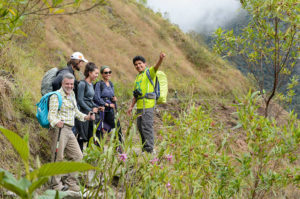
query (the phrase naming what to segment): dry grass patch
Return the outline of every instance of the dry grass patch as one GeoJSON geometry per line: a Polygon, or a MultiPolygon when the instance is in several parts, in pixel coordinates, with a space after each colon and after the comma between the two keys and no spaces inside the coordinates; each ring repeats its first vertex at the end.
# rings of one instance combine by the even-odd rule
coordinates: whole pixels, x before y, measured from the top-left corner
{"type": "Polygon", "coordinates": [[[2,76],[0,76],[0,105],[1,109],[0,116],[0,120],[2,125],[8,125],[7,121],[12,121],[14,118],[15,117],[14,108],[11,100],[13,95],[14,95],[13,87],[14,87],[12,83],[6,78],[2,76]]]}

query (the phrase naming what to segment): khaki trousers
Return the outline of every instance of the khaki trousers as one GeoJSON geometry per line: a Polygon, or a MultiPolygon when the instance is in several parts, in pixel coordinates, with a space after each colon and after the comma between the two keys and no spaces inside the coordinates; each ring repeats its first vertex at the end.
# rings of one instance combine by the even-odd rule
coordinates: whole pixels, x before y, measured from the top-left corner
{"type": "MultiPolygon", "coordinates": [[[[61,130],[60,138],[59,143],[56,159],[56,162],[63,161],[64,157],[64,153],[65,153],[68,160],[80,162],[82,160],[83,156],[76,138],[72,131],[72,127],[67,126],[65,125],[61,130]]],[[[53,163],[56,149],[56,147],[59,131],[59,128],[53,128],[49,130],[51,141],[52,161],[53,163]]],[[[57,175],[59,176],[54,176],[51,181],[53,189],[60,190],[63,188],[62,175],[57,175]]],[[[69,174],[64,182],[70,187],[71,187],[77,184],[76,181],[76,173],[73,173],[69,174]]]]}

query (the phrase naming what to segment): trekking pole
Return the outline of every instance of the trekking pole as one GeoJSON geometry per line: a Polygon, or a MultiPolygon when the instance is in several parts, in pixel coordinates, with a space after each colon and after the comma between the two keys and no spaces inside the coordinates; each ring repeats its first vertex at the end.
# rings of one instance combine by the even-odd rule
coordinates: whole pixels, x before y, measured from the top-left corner
{"type": "Polygon", "coordinates": [[[105,109],[102,113],[101,111],[102,115],[101,128],[102,130],[104,127],[104,122],[105,112],[104,114],[105,109]]]}
{"type": "Polygon", "coordinates": [[[116,126],[118,127],[116,128],[118,132],[118,137],[120,144],[122,144],[124,140],[123,139],[123,135],[121,131],[121,127],[120,123],[118,110],[117,106],[117,102],[113,102],[115,105],[116,116],[115,120],[115,124],[117,124],[116,126]]]}
{"type": "Polygon", "coordinates": [[[94,144],[96,144],[96,132],[97,130],[96,125],[98,124],[95,124],[96,117],[96,113],[92,113],[95,115],[95,120],[92,121],[92,128],[93,136],[94,144]]]}
{"type": "Polygon", "coordinates": [[[60,130],[59,131],[57,140],[55,154],[54,158],[54,162],[56,162],[57,155],[59,146],[60,139],[61,131],[63,127],[58,129],[60,130]]]}
{"type": "Polygon", "coordinates": [[[96,120],[96,117],[95,119],[93,122],[93,131],[94,143],[95,145],[99,144],[100,141],[97,136],[97,131],[99,127],[99,126],[102,122],[104,120],[101,120],[101,115],[102,111],[98,111],[98,113],[97,113],[99,116],[99,122],[98,122],[94,121],[96,120]]]}

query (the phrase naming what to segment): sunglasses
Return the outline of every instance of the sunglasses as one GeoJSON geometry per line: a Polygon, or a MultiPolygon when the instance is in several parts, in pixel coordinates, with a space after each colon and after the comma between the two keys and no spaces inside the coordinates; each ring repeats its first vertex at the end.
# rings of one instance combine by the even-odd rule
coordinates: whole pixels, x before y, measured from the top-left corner
{"type": "Polygon", "coordinates": [[[113,71],[109,71],[107,72],[103,72],[103,74],[111,74],[112,72],[113,71]]]}

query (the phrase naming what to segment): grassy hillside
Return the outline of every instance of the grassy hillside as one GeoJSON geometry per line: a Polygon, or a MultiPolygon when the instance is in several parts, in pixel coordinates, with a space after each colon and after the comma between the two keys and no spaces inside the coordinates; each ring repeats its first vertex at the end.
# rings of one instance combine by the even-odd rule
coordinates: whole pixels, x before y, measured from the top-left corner
{"type": "MultiPolygon", "coordinates": [[[[296,198],[298,192],[294,191],[298,181],[297,166],[299,162],[295,156],[300,135],[296,120],[293,116],[283,127],[258,115],[259,107],[254,106],[257,101],[251,94],[239,101],[234,100],[234,96],[242,96],[251,86],[247,79],[237,70],[229,65],[218,56],[208,51],[206,46],[194,41],[182,32],[179,28],[163,18],[160,13],[156,13],[133,0],[111,0],[107,5],[93,10],[86,14],[67,16],[57,16],[36,20],[28,19],[23,28],[28,37],[16,37],[0,51],[2,66],[0,73],[0,125],[12,130],[22,136],[29,132],[30,151],[33,158],[39,156],[42,162],[49,161],[49,137],[46,130],[40,127],[35,118],[35,105],[41,97],[40,84],[45,71],[53,67],[65,67],[71,53],[75,51],[81,51],[89,61],[94,62],[97,66],[108,65],[112,67],[116,92],[119,102],[121,122],[127,139],[125,148],[129,161],[120,164],[112,153],[114,147],[110,144],[106,153],[100,149],[86,151],[91,161],[99,161],[104,176],[107,177],[104,188],[108,198],[113,191],[129,198],[137,195],[147,198],[189,198],[193,196],[200,198],[228,198],[232,197],[247,198],[256,193],[270,199],[274,196],[273,192],[283,197],[296,198]],[[169,82],[169,102],[159,107],[155,119],[158,159],[148,156],[142,159],[135,156],[135,149],[141,146],[135,127],[130,126],[130,119],[124,113],[131,99],[133,82],[137,73],[134,68],[131,59],[136,55],[144,55],[150,65],[155,64],[161,51],[168,54],[160,69],[166,72],[169,82]],[[113,189],[109,180],[114,177],[115,168],[119,168],[126,173],[120,174],[120,185],[113,189]],[[290,186],[286,189],[276,186],[280,183],[285,183],[290,186]],[[242,124],[238,129],[232,129],[238,124],[242,124]],[[179,98],[174,98],[176,90],[179,98]],[[233,115],[237,108],[239,112],[233,115]],[[235,104],[235,108],[230,105],[235,104]]],[[[1,133],[0,166],[13,172],[20,169],[18,156],[1,133]]],[[[82,74],[75,74],[80,78],[82,74]]]]}
{"type": "MultiPolygon", "coordinates": [[[[117,86],[120,101],[123,105],[123,109],[127,108],[128,101],[131,97],[131,90],[136,73],[131,61],[133,56],[140,54],[145,56],[149,65],[156,63],[160,51],[164,51],[168,55],[160,69],[167,73],[169,81],[170,97],[174,96],[174,90],[178,91],[180,98],[189,98],[193,95],[196,99],[207,100],[214,99],[214,103],[232,99],[233,95],[242,93],[248,89],[248,83],[240,72],[231,67],[217,56],[208,51],[205,46],[201,46],[182,33],[179,28],[162,18],[160,14],[132,1],[111,0],[106,7],[100,7],[86,14],[67,16],[59,16],[38,20],[28,19],[22,29],[29,36],[25,37],[16,37],[3,48],[0,53],[2,64],[0,75],[0,124],[22,135],[29,131],[31,152],[34,155],[38,155],[46,162],[49,158],[48,138],[47,131],[39,127],[35,118],[35,105],[40,97],[40,83],[45,71],[55,66],[64,67],[71,53],[75,51],[81,51],[89,61],[95,62],[97,66],[108,65],[113,69],[113,80],[117,86]]],[[[0,164],[5,168],[9,168],[17,158],[12,148],[0,134],[1,150],[0,164]]]]}
{"type": "Polygon", "coordinates": [[[3,110],[1,119],[4,126],[13,126],[10,121],[16,121],[23,117],[32,119],[35,111],[34,104],[40,99],[40,83],[44,72],[53,67],[64,67],[71,53],[75,51],[81,51],[88,60],[100,65],[109,65],[113,70],[113,81],[119,85],[120,94],[126,100],[131,97],[131,90],[136,73],[131,60],[134,55],[144,55],[150,65],[156,63],[160,51],[167,52],[167,58],[161,67],[168,75],[170,91],[170,96],[176,90],[183,95],[187,93],[197,93],[202,98],[207,98],[211,96],[227,96],[247,90],[247,83],[241,73],[231,67],[217,56],[209,52],[205,46],[200,46],[182,33],[178,27],[171,24],[162,18],[160,14],[132,1],[112,0],[107,6],[98,8],[86,14],[67,16],[59,16],[48,18],[44,20],[28,20],[23,29],[29,36],[15,38],[1,50],[2,69],[3,73],[1,77],[2,85],[9,84],[3,88],[1,101],[3,110]],[[14,82],[8,80],[10,75],[14,82]]]}
{"type": "MultiPolygon", "coordinates": [[[[39,127],[35,118],[35,104],[40,100],[40,83],[45,71],[53,67],[65,67],[71,53],[75,51],[81,51],[88,60],[94,62],[97,66],[110,65],[113,71],[113,81],[116,85],[117,92],[123,109],[127,109],[127,103],[131,96],[131,91],[136,73],[131,60],[136,55],[144,55],[149,65],[156,63],[160,51],[164,51],[168,55],[160,69],[168,74],[170,92],[168,96],[173,96],[176,89],[180,97],[188,98],[193,94],[195,98],[203,99],[220,98],[230,99],[233,95],[247,90],[247,82],[240,72],[234,69],[215,55],[209,52],[205,46],[200,46],[185,35],[178,27],[171,24],[156,13],[140,4],[130,1],[113,0],[106,6],[97,8],[86,14],[67,16],[57,16],[39,20],[28,19],[22,28],[28,36],[15,38],[1,49],[2,68],[0,75],[0,104],[1,108],[0,119],[0,124],[23,135],[28,131],[30,135],[32,154],[41,156],[45,160],[49,160],[48,138],[46,130],[39,127]]],[[[4,147],[0,148],[2,156],[0,162],[5,168],[9,168],[11,164],[16,158],[14,152],[0,135],[0,141],[4,147]]]]}

